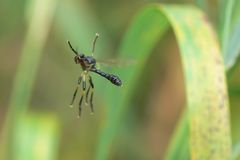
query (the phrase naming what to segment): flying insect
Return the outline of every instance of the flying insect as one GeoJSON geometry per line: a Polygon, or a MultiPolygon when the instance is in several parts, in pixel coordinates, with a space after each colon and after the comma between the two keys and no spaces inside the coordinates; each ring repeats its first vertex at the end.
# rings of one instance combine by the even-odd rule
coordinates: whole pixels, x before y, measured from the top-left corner
{"type": "Polygon", "coordinates": [[[112,74],[106,73],[96,68],[96,64],[97,62],[93,55],[95,49],[95,45],[99,35],[97,32],[96,35],[93,41],[92,50],[92,56],[87,56],[80,52],[77,52],[72,46],[70,42],[71,41],[67,41],[70,48],[73,52],[75,54],[74,61],[77,64],[79,64],[82,70],[82,71],[79,78],[78,77],[78,82],[71,101],[70,105],[72,108],[75,99],[79,88],[81,87],[82,91],[81,96],[79,103],[79,116],[81,115],[82,105],[82,104],[85,99],[85,104],[88,104],[89,100],[90,102],[90,106],[92,114],[94,112],[93,103],[94,84],[92,78],[90,74],[90,72],[93,72],[105,78],[113,84],[117,86],[122,86],[122,82],[120,78],[117,76],[112,74]],[[90,98],[89,96],[90,94],[90,98]]]}

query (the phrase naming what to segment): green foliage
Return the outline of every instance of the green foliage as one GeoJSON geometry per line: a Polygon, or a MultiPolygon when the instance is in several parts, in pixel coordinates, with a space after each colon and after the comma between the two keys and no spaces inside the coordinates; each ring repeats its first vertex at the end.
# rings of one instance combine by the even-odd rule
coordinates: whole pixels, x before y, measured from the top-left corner
{"type": "Polygon", "coordinates": [[[197,7],[198,5],[200,9],[201,8],[203,11],[207,11],[208,10],[208,6],[206,1],[204,0],[195,0],[197,7]]]}
{"type": "Polygon", "coordinates": [[[56,118],[55,119],[53,115],[40,114],[34,115],[36,114],[28,114],[28,116],[26,117],[22,117],[19,122],[16,131],[13,138],[14,138],[14,143],[13,147],[14,151],[13,159],[20,160],[49,160],[56,159],[58,146],[59,133],[58,126],[58,122],[56,118]]]}
{"type": "Polygon", "coordinates": [[[172,137],[171,143],[169,146],[168,151],[165,158],[167,160],[172,160],[177,159],[186,160],[190,159],[189,146],[189,131],[188,118],[187,113],[185,110],[184,114],[180,120],[178,125],[177,125],[175,133],[172,137]]]}
{"type": "MultiPolygon", "coordinates": [[[[28,29],[23,46],[21,59],[15,79],[12,93],[10,101],[9,111],[8,112],[7,119],[4,125],[4,132],[2,139],[2,145],[4,146],[0,157],[3,159],[11,159],[13,156],[12,151],[14,147],[13,143],[15,143],[13,137],[15,136],[16,130],[19,126],[19,122],[22,116],[26,114],[29,104],[38,67],[41,58],[41,54],[46,41],[51,24],[56,6],[56,0],[46,1],[42,1],[37,1],[31,5],[32,9],[31,16],[28,22],[28,29]],[[6,156],[3,151],[8,148],[6,156]],[[40,31],[39,28],[43,28],[40,31]]],[[[46,123],[44,121],[43,124],[37,124],[36,128],[40,127],[46,123]]],[[[27,157],[28,152],[24,152],[25,155],[21,155],[24,157],[27,157]]],[[[53,134],[51,129],[48,134],[53,134]]],[[[48,157],[48,155],[45,156],[48,157]]]]}
{"type": "MultiPolygon", "coordinates": [[[[193,159],[207,159],[209,156],[212,159],[229,159],[231,150],[231,142],[229,122],[228,99],[226,96],[226,86],[224,74],[224,68],[215,35],[205,17],[198,9],[190,6],[160,6],[156,5],[145,8],[134,20],[124,39],[120,51],[122,57],[130,57],[139,60],[138,64],[130,69],[128,73],[121,73],[125,82],[130,86],[134,86],[134,83],[140,74],[146,64],[144,60],[147,60],[154,46],[164,33],[168,27],[172,27],[176,35],[181,52],[181,56],[184,70],[188,110],[186,115],[189,119],[184,123],[188,122],[190,126],[190,154],[193,159]]],[[[130,97],[131,93],[124,87],[117,97],[122,97],[117,100],[110,101],[107,105],[115,107],[109,107],[106,119],[107,119],[100,136],[100,140],[96,159],[100,160],[107,159],[107,153],[110,149],[110,145],[119,125],[120,121],[124,119],[124,111],[128,105],[128,99],[123,97],[130,97]]],[[[174,145],[178,146],[180,139],[185,142],[189,140],[178,137],[174,145]]],[[[108,91],[107,97],[111,96],[112,91],[108,91]]],[[[179,150],[179,148],[171,147],[175,150],[179,150]]],[[[178,151],[169,151],[170,154],[178,151]]]]}
{"type": "Polygon", "coordinates": [[[227,68],[229,68],[233,66],[235,64],[240,52],[240,18],[239,18],[235,26],[234,27],[234,28],[229,39],[229,41],[228,45],[226,49],[225,59],[227,64],[226,65],[227,68]]]}
{"type": "Polygon", "coordinates": [[[240,16],[239,6],[240,2],[233,0],[226,1],[222,0],[221,2],[220,0],[220,7],[219,12],[220,20],[218,32],[219,32],[219,37],[221,44],[223,54],[226,68],[228,69],[232,67],[235,63],[237,58],[238,58],[240,52],[239,43],[240,31],[239,26],[240,20],[239,16],[240,16]]]}
{"type": "MultiPolygon", "coordinates": [[[[238,68],[238,59],[240,51],[240,2],[235,0],[219,0],[218,28],[213,28],[207,14],[211,7],[205,0],[195,0],[195,3],[201,10],[194,6],[184,5],[163,5],[158,4],[146,5],[133,19],[130,26],[125,33],[118,52],[121,59],[132,59],[138,62],[126,69],[118,68],[107,71],[119,75],[123,81],[123,87],[119,88],[113,85],[105,86],[100,79],[93,77],[96,85],[96,115],[90,118],[82,117],[74,122],[68,108],[64,97],[69,93],[66,89],[71,81],[67,78],[74,76],[76,72],[65,68],[70,62],[64,66],[64,59],[74,56],[66,53],[67,47],[66,41],[70,40],[75,47],[81,49],[81,53],[90,54],[91,42],[95,32],[99,32],[101,36],[96,47],[97,57],[109,55],[118,44],[110,41],[112,37],[108,36],[111,32],[92,11],[89,4],[84,2],[45,0],[32,2],[28,1],[22,3],[29,7],[25,11],[27,19],[26,24],[27,28],[22,46],[21,54],[11,94],[10,102],[4,125],[2,130],[0,148],[0,159],[41,159],[45,160],[62,159],[92,159],[101,160],[112,159],[116,153],[121,152],[122,144],[135,146],[135,152],[143,157],[149,154],[144,147],[141,153],[137,147],[138,142],[133,140],[128,141],[128,134],[133,130],[124,128],[124,124],[139,126],[140,121],[132,122],[128,116],[135,106],[131,99],[136,93],[138,87],[146,95],[151,94],[146,88],[143,79],[154,79],[160,72],[159,66],[154,68],[153,74],[143,73],[143,71],[148,72],[149,60],[153,58],[154,62],[166,67],[162,59],[164,54],[155,50],[161,43],[166,32],[172,30],[177,41],[184,79],[184,86],[186,97],[186,103],[182,117],[178,121],[173,135],[165,153],[165,159],[169,160],[182,159],[214,159],[218,160],[233,159],[240,159],[239,135],[240,131],[238,125],[240,120],[238,115],[239,97],[239,82],[233,78],[238,68]],[[39,93],[33,97],[33,90],[37,80],[37,76],[43,52],[48,45],[52,46],[46,52],[51,65],[45,65],[45,59],[42,65],[44,72],[48,76],[42,77],[43,82],[51,76],[47,71],[59,71],[59,75],[54,73],[53,80],[42,84],[50,83],[55,86],[51,88],[46,87],[45,96],[39,93]],[[54,113],[38,113],[38,110],[33,113],[28,111],[31,106],[42,106],[38,99],[45,100],[47,104],[53,102],[54,113]],[[225,70],[232,72],[228,76],[229,93],[231,97],[230,110],[228,96],[225,70]],[[120,134],[124,140],[119,144],[114,143],[120,134]],[[59,50],[51,48],[58,41],[60,41],[59,50]],[[61,93],[61,87],[64,91],[61,98],[57,98],[61,93]],[[57,59],[61,60],[61,65],[57,65],[57,59]],[[32,98],[35,103],[29,104],[32,98]],[[63,121],[58,121],[60,116],[63,121]],[[56,149],[61,148],[61,153],[56,149]],[[61,53],[53,54],[61,50],[61,53]]],[[[99,8],[105,12],[106,19],[111,17],[111,7],[99,8]]],[[[128,12],[120,10],[121,16],[127,19],[128,12]]],[[[124,158],[132,159],[129,150],[124,158]]],[[[132,132],[134,138],[142,133],[132,132]]],[[[115,21],[119,20],[114,16],[115,21]]],[[[116,24],[120,24],[120,20],[116,24]]]]}

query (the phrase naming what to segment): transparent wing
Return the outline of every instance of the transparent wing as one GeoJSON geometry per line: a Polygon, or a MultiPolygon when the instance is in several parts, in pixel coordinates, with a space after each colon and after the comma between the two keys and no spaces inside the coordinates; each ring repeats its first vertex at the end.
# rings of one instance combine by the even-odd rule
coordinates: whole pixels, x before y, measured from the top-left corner
{"type": "Polygon", "coordinates": [[[105,66],[112,67],[125,67],[131,65],[137,64],[137,61],[136,60],[126,59],[127,60],[121,59],[98,59],[96,60],[98,64],[105,66]]]}

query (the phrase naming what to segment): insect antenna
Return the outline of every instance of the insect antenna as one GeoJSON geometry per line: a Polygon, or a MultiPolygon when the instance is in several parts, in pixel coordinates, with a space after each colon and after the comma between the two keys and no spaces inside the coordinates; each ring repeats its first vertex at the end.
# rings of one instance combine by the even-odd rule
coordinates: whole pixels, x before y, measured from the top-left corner
{"type": "Polygon", "coordinates": [[[97,40],[99,36],[99,34],[97,32],[93,41],[92,50],[92,56],[93,56],[95,49],[95,45],[97,40]]]}
{"type": "Polygon", "coordinates": [[[72,46],[69,40],[67,42],[72,51],[77,55],[78,55],[78,53],[72,46]]]}

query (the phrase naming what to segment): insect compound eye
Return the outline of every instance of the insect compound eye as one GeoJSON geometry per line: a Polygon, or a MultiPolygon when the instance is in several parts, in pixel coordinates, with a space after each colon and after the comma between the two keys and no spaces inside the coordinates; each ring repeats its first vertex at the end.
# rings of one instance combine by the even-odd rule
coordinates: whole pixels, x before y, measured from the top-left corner
{"type": "Polygon", "coordinates": [[[83,53],[82,55],[80,52],[79,56],[80,58],[84,58],[85,57],[83,53]]]}

